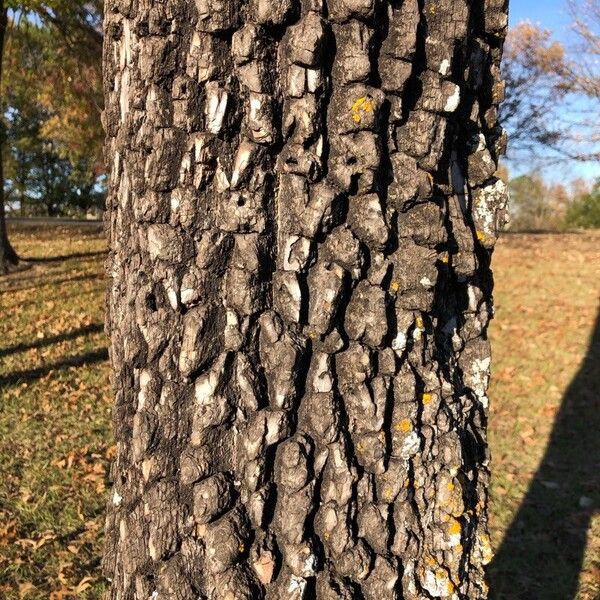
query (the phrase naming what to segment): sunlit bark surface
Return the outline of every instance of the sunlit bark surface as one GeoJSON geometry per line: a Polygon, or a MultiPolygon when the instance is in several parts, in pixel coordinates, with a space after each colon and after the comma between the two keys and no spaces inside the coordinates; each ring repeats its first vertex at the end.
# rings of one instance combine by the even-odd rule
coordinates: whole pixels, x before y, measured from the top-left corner
{"type": "Polygon", "coordinates": [[[114,488],[107,518],[105,572],[112,581],[109,599],[193,600],[487,598],[483,569],[491,557],[486,510],[489,476],[486,431],[490,350],[486,332],[492,311],[490,256],[505,209],[505,186],[493,175],[505,142],[495,111],[503,93],[498,67],[507,20],[505,0],[195,0],[107,0],[105,49],[107,154],[111,168],[107,226],[110,239],[108,317],[116,399],[114,418],[118,455],[113,471],[114,488]]]}

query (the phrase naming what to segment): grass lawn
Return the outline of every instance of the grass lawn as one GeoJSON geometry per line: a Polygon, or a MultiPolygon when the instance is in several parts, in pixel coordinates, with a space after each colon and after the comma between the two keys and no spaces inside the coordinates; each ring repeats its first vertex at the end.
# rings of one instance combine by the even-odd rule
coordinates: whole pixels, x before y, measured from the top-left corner
{"type": "Polygon", "coordinates": [[[105,242],[99,230],[44,227],[35,229],[23,228],[11,232],[13,242],[20,255],[29,259],[42,258],[43,262],[32,261],[31,269],[0,279],[0,464],[0,599],[29,598],[57,600],[64,598],[100,598],[102,589],[99,576],[102,525],[106,493],[106,472],[111,453],[110,434],[110,397],[106,356],[107,340],[103,332],[104,291],[103,272],[105,242]]]}
{"type": "MultiPolygon", "coordinates": [[[[593,600],[600,597],[600,535],[599,496],[600,450],[598,293],[600,289],[600,234],[594,233],[551,235],[506,235],[499,244],[494,261],[497,315],[491,329],[494,351],[494,375],[491,394],[490,442],[493,455],[491,526],[497,556],[490,569],[493,598],[522,600],[593,600]]],[[[110,439],[110,396],[106,355],[107,341],[102,331],[104,300],[103,267],[105,243],[99,231],[66,227],[18,228],[10,232],[19,254],[32,260],[31,268],[0,280],[0,599],[60,599],[65,598],[100,599],[104,590],[99,568],[108,465],[113,452],[110,439]]]]}
{"type": "Polygon", "coordinates": [[[496,599],[551,600],[598,600],[600,596],[600,414],[600,330],[599,311],[600,273],[600,235],[599,231],[572,234],[505,235],[498,245],[493,265],[496,283],[496,317],[491,327],[492,348],[494,352],[490,425],[493,477],[491,511],[492,536],[498,554],[490,570],[491,586],[496,599]]]}

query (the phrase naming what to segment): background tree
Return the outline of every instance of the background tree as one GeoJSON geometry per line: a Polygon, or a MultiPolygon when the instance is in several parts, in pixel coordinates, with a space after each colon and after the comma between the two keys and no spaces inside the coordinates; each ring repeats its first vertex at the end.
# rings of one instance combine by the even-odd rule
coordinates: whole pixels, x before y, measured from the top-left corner
{"type": "Polygon", "coordinates": [[[565,214],[571,199],[566,189],[560,185],[548,185],[540,175],[522,175],[511,180],[509,185],[511,201],[510,206],[511,217],[510,222],[511,229],[520,231],[560,230],[564,225],[565,214]]]}
{"type": "MultiPolygon", "coordinates": [[[[102,4],[100,0],[74,2],[62,0],[42,1],[3,0],[0,4],[0,26],[3,44],[0,59],[4,78],[0,83],[0,103],[4,130],[6,123],[5,113],[11,108],[7,100],[8,92],[23,85],[23,79],[28,79],[31,86],[28,91],[30,101],[35,101],[45,112],[44,120],[38,127],[40,136],[63,158],[69,158],[79,179],[83,179],[82,164],[88,177],[97,176],[101,173],[101,152],[100,113],[102,105],[100,61],[102,42],[101,24],[102,4]],[[43,55],[43,60],[33,70],[27,62],[33,48],[43,55]],[[13,46],[5,38],[9,28],[11,33],[17,32],[17,40],[13,46]],[[26,32],[28,45],[19,44],[19,37],[26,32]],[[35,42],[33,37],[47,34],[41,45],[35,42]],[[7,72],[5,61],[10,60],[12,68],[7,72]]],[[[17,264],[18,259],[10,245],[6,232],[4,198],[4,176],[0,171],[1,204],[0,215],[0,271],[4,272],[17,264]]],[[[0,141],[0,157],[5,158],[5,132],[0,141]]],[[[30,133],[36,129],[33,122],[30,133]]],[[[21,118],[25,115],[21,109],[21,118]]]]}
{"type": "Polygon", "coordinates": [[[591,191],[582,194],[576,198],[569,207],[566,214],[566,224],[570,227],[593,228],[600,228],[600,182],[597,181],[591,191]]]}
{"type": "Polygon", "coordinates": [[[493,175],[505,139],[495,119],[502,94],[499,65],[507,20],[505,1],[417,0],[390,3],[362,0],[299,1],[172,0],[137,3],[109,0],[105,24],[106,124],[110,179],[108,324],[116,399],[114,417],[117,453],[106,531],[105,571],[110,579],[110,598],[244,599],[281,598],[355,599],[486,598],[483,566],[491,559],[486,507],[489,476],[486,446],[487,388],[490,354],[486,332],[491,313],[490,255],[504,214],[505,185],[493,175]]]}
{"type": "Polygon", "coordinates": [[[86,172],[93,178],[104,172],[104,163],[102,152],[104,137],[101,121],[103,105],[102,70],[102,24],[103,4],[101,0],[55,1],[51,3],[39,3],[39,12],[46,26],[41,30],[43,55],[36,92],[36,100],[48,113],[40,134],[46,139],[53,141],[63,158],[68,158],[76,170],[86,172]]]}
{"type": "Polygon", "coordinates": [[[509,155],[517,161],[544,153],[561,151],[566,135],[564,122],[559,113],[568,91],[559,78],[565,63],[565,50],[562,44],[552,40],[552,33],[528,22],[522,22],[509,30],[503,58],[502,71],[506,86],[506,97],[499,110],[500,120],[505,128],[510,132],[510,144],[509,155]]]}
{"type": "MultiPolygon", "coordinates": [[[[94,141],[94,135],[99,127],[99,118],[90,124],[91,128],[80,122],[79,138],[76,144],[65,142],[65,135],[57,139],[52,136],[52,129],[64,113],[51,113],[52,107],[43,100],[51,81],[55,80],[54,72],[62,72],[67,68],[56,60],[56,34],[51,27],[40,26],[24,20],[13,27],[5,59],[7,74],[4,97],[7,109],[4,113],[7,135],[4,157],[5,161],[5,192],[8,205],[17,203],[22,214],[57,216],[84,210],[102,202],[103,198],[98,181],[98,143],[94,141]],[[83,139],[89,140],[89,148],[84,146],[83,139]]],[[[69,129],[69,124],[64,124],[63,133],[69,129]]]]}
{"type": "MultiPolygon", "coordinates": [[[[18,257],[9,241],[6,227],[5,216],[4,185],[3,158],[4,147],[6,134],[3,120],[0,114],[0,274],[3,274],[16,267],[18,263],[18,257]]],[[[0,0],[0,99],[3,82],[4,71],[2,59],[6,42],[6,36],[8,25],[8,9],[4,0],[0,0]]]]}
{"type": "Polygon", "coordinates": [[[503,75],[506,81],[506,100],[500,108],[500,120],[510,133],[511,144],[509,155],[516,161],[538,157],[555,162],[567,160],[596,161],[600,159],[600,132],[597,116],[600,109],[600,3],[596,0],[568,0],[567,5],[572,17],[572,40],[563,43],[553,40],[553,33],[529,22],[522,22],[509,31],[503,62],[503,75]]]}

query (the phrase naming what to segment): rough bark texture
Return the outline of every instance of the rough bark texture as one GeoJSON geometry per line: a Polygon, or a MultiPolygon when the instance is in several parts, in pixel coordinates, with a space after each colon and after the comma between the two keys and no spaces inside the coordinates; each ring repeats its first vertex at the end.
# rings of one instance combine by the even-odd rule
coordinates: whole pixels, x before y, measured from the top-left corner
{"type": "Polygon", "coordinates": [[[114,491],[108,510],[105,564],[112,599],[362,599],[485,598],[484,565],[492,558],[486,522],[488,463],[486,431],[490,350],[486,332],[492,311],[490,257],[505,204],[505,186],[493,175],[505,142],[495,114],[503,93],[498,67],[507,20],[505,0],[163,0],[107,0],[105,45],[107,150],[112,169],[107,227],[110,238],[108,314],[116,402],[114,416],[118,455],[113,471],[114,491]]]}
{"type": "MultiPolygon", "coordinates": [[[[5,139],[4,124],[0,122],[0,274],[5,274],[15,268],[18,264],[18,258],[9,241],[6,227],[4,199],[4,182],[3,159],[4,143],[5,139]]],[[[4,0],[0,0],[0,94],[2,90],[3,61],[5,42],[8,21],[7,14],[7,9],[4,4],[4,0]]],[[[4,104],[0,101],[0,108],[4,104]]]]}

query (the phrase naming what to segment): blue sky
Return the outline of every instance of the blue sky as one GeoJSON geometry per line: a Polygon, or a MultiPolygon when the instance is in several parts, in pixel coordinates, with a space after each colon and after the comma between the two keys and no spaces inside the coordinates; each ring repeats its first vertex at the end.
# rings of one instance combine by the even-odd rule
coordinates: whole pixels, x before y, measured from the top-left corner
{"type": "Polygon", "coordinates": [[[562,0],[509,0],[509,8],[510,24],[513,25],[524,20],[529,20],[533,22],[538,22],[545,28],[553,30],[560,39],[564,39],[567,35],[569,23],[569,19],[566,8],[566,3],[562,0]]]}
{"type": "MultiPolygon", "coordinates": [[[[568,13],[566,0],[509,0],[509,22],[512,27],[522,21],[527,20],[553,32],[553,37],[568,46],[573,37],[570,26],[571,19],[568,13]]],[[[545,175],[551,181],[567,181],[577,177],[583,177],[593,179],[600,178],[600,165],[593,163],[584,164],[576,163],[563,163],[543,170],[545,175]]],[[[539,165],[516,165],[510,164],[511,175],[516,175],[526,172],[539,170],[539,165]]]]}

